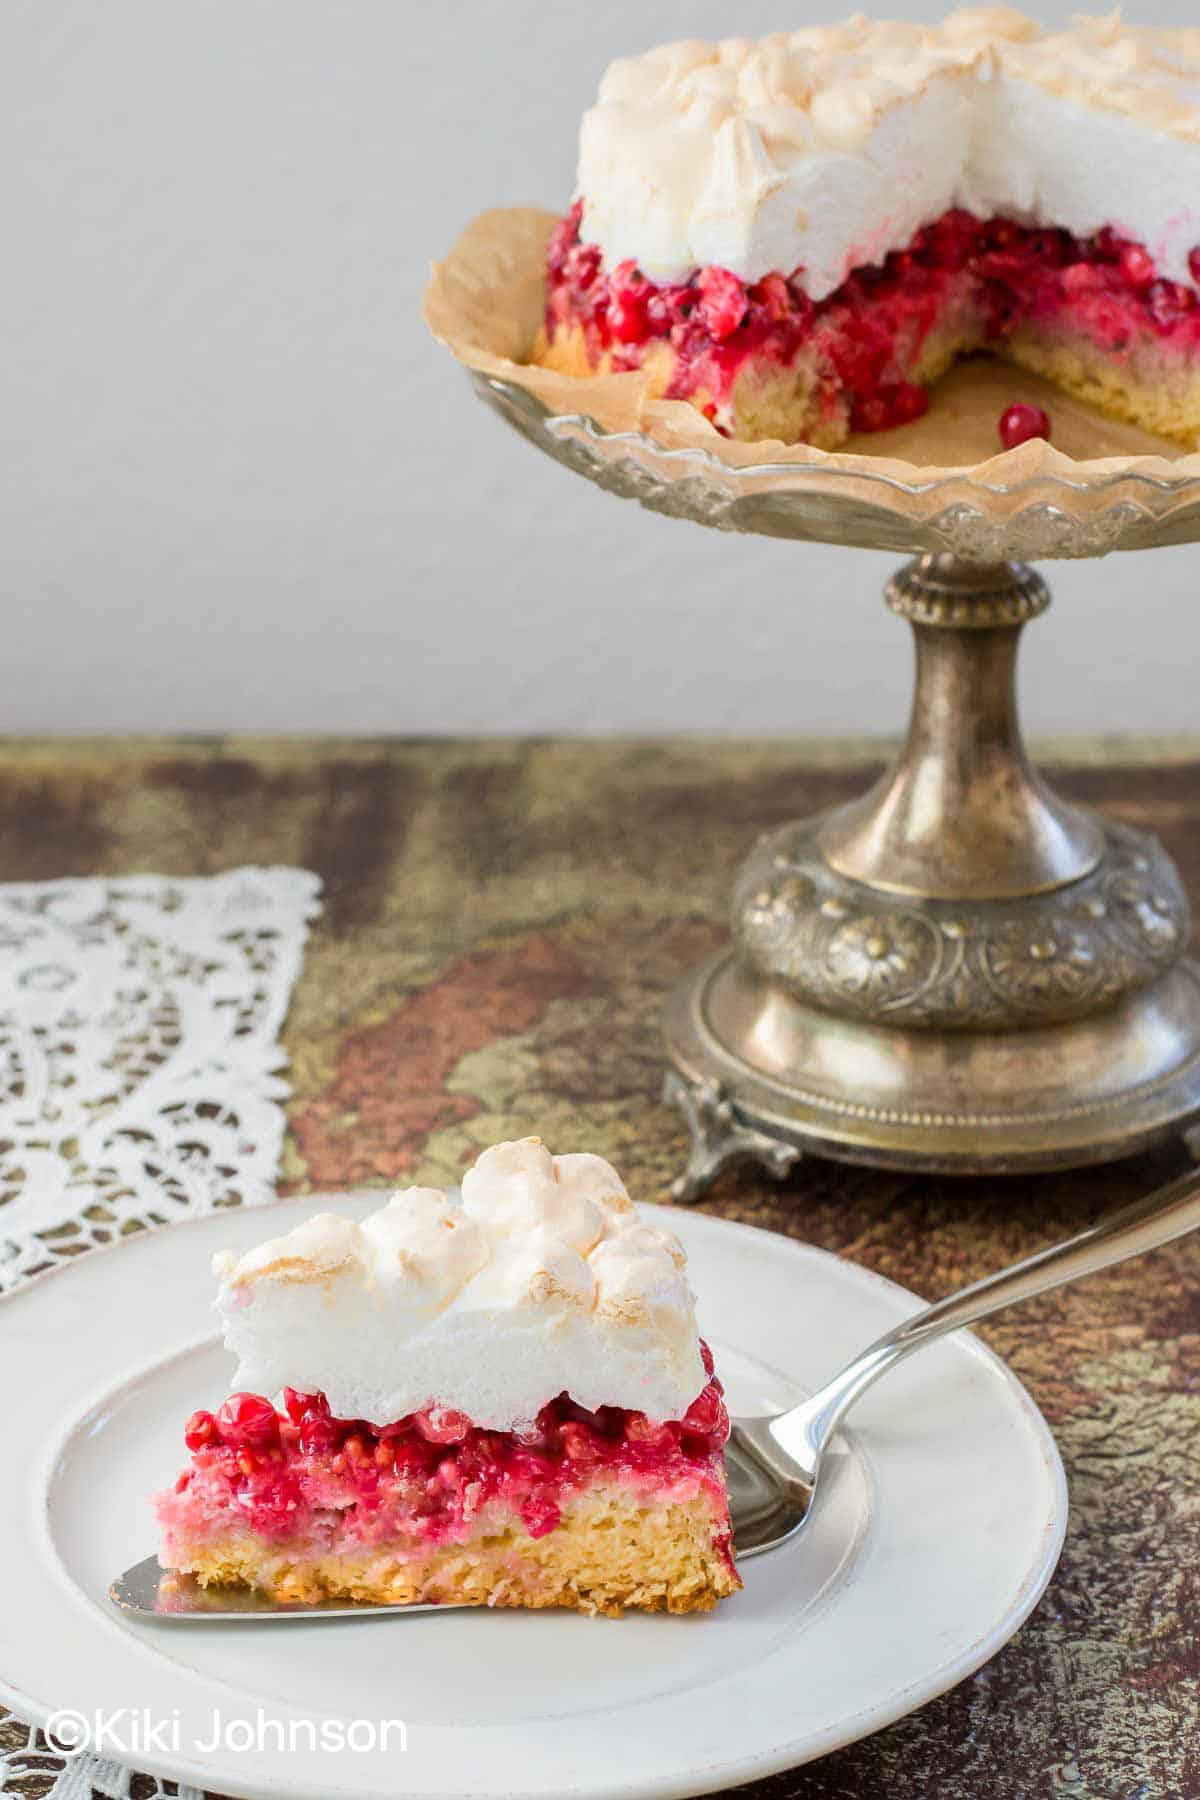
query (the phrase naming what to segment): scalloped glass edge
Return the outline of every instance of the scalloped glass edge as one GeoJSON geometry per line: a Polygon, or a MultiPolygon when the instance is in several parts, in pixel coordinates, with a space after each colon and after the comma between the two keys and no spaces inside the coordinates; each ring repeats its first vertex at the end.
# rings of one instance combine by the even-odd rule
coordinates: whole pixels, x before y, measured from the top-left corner
{"type": "Polygon", "coordinates": [[[797,512],[787,522],[776,512],[771,534],[913,553],[946,550],[976,561],[1086,557],[1200,540],[1200,474],[1158,475],[1128,467],[1088,478],[1041,470],[1010,483],[983,481],[969,470],[944,470],[928,480],[912,482],[880,468],[767,461],[734,467],[699,446],[669,446],[643,431],[609,429],[585,412],[555,414],[525,385],[481,370],[468,370],[480,397],[544,450],[612,490],[656,509],[712,525],[755,532],[769,528],[740,516],[717,516],[713,501],[728,509],[772,500],[777,507],[793,498],[797,512]],[[891,522],[882,534],[868,526],[864,511],[878,521],[886,514],[891,522]],[[815,513],[800,514],[825,502],[819,530],[815,513]],[[837,514],[845,513],[842,536],[837,514]]]}

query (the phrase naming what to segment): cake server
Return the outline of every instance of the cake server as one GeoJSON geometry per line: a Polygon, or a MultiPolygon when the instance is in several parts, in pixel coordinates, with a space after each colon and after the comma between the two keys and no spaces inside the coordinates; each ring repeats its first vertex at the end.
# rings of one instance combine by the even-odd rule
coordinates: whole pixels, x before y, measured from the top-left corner
{"type": "MultiPolygon", "coordinates": [[[[759,1555],[793,1539],[805,1524],[818,1493],[824,1455],[845,1414],[882,1375],[925,1345],[1017,1303],[1166,1244],[1200,1226],[1200,1174],[1193,1170],[1067,1240],[1033,1255],[922,1310],[874,1341],[810,1398],[780,1415],[734,1419],[725,1455],[737,1559],[759,1555]]],[[[281,1604],[247,1590],[204,1590],[187,1577],[162,1568],[153,1555],[130,1568],[109,1587],[110,1600],[127,1615],[183,1622],[325,1618],[373,1613],[446,1611],[441,1604],[379,1605],[333,1601],[315,1604],[281,1604]]]]}

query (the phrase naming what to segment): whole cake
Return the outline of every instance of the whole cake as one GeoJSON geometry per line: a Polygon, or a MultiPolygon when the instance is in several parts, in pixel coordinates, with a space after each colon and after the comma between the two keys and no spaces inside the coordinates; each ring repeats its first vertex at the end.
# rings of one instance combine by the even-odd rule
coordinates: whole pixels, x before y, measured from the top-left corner
{"type": "Polygon", "coordinates": [[[681,41],[611,65],[582,126],[576,203],[548,242],[546,320],[534,360],[572,375],[643,368],[653,394],[690,401],[725,435],[837,446],[851,433],[902,424],[925,411],[928,388],[958,355],[987,348],[1103,409],[1196,448],[1200,436],[1200,31],[1129,27],[1115,13],[1048,34],[1015,10],[958,11],[937,28],[863,20],[749,40],[681,41]]]}
{"type": "Polygon", "coordinates": [[[734,1568],[723,1459],[728,1420],[710,1354],[698,1334],[681,1248],[674,1236],[641,1220],[612,1166],[593,1154],[554,1156],[534,1137],[487,1150],[464,1179],[461,1205],[439,1190],[409,1188],[361,1223],[325,1213],[240,1258],[216,1258],[226,1345],[238,1354],[237,1390],[214,1412],[198,1411],[185,1427],[191,1463],[157,1503],[163,1565],[209,1584],[254,1586],[280,1601],[460,1602],[618,1614],[626,1606],[682,1612],[707,1609],[741,1585],[734,1568]]]}

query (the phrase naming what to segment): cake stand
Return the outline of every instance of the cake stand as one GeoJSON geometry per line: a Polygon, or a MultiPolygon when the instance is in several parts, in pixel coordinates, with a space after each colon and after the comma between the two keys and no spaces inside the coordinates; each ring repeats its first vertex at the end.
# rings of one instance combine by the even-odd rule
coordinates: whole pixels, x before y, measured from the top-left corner
{"type": "Polygon", "coordinates": [[[905,482],[864,456],[852,468],[761,463],[736,468],[705,448],[672,448],[640,431],[609,431],[585,415],[555,416],[522,385],[476,372],[477,392],[535,445],[603,487],[656,511],[729,530],[892,550],[914,557],[886,584],[886,603],[914,631],[917,680],[907,738],[890,770],[859,800],[772,830],[753,847],[734,884],[731,944],[681,983],[667,1009],[668,1095],[685,1110],[694,1147],[675,1197],[694,1199],[730,1161],[749,1156],[780,1176],[805,1152],[878,1166],[963,1173],[1041,1170],[1114,1160],[1186,1128],[1200,1116],[1200,967],[1188,959],[1189,910],[1176,869],[1153,836],[1065,801],[1032,768],[1022,743],[1013,684],[1020,631],[1049,606],[1047,585],[1022,559],[1085,557],[1200,539],[1200,477],[1123,468],[1082,477],[1044,473],[1006,485],[958,471],[905,482]]]}

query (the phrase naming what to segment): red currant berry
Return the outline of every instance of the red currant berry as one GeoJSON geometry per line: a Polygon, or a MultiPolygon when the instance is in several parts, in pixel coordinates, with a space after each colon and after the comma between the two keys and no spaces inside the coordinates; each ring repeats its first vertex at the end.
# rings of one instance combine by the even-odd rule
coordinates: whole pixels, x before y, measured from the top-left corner
{"type": "Polygon", "coordinates": [[[606,316],[609,332],[619,343],[630,344],[641,342],[648,335],[647,303],[655,291],[653,285],[630,258],[616,265],[608,277],[609,299],[606,316]]]}
{"type": "Polygon", "coordinates": [[[1163,333],[1169,333],[1180,320],[1196,308],[1196,295],[1190,289],[1169,281],[1160,279],[1152,282],[1146,292],[1146,305],[1156,329],[1163,333]]]}
{"type": "Polygon", "coordinates": [[[1144,248],[1136,244],[1126,244],[1121,251],[1119,261],[1122,274],[1126,282],[1132,287],[1139,290],[1148,287],[1155,277],[1155,267],[1152,259],[1144,248]]]}
{"type": "Polygon", "coordinates": [[[702,1413],[696,1414],[700,1401],[693,1404],[681,1427],[682,1448],[693,1454],[711,1452],[724,1444],[729,1432],[729,1419],[724,1403],[720,1396],[711,1390],[707,1390],[699,1399],[706,1402],[702,1413]],[[701,1424],[691,1425],[688,1421],[694,1416],[699,1416],[701,1424]]]}
{"type": "Polygon", "coordinates": [[[608,277],[609,290],[614,298],[626,302],[644,302],[653,290],[653,285],[639,269],[634,259],[627,259],[615,265],[608,277]]]}
{"type": "Polygon", "coordinates": [[[232,1394],[223,1404],[216,1415],[216,1423],[224,1442],[236,1449],[266,1448],[278,1442],[279,1422],[274,1406],[263,1396],[244,1393],[232,1394]]]}
{"type": "Polygon", "coordinates": [[[720,1396],[711,1385],[705,1388],[690,1405],[682,1420],[683,1429],[696,1434],[707,1436],[716,1430],[724,1409],[720,1396]]]}
{"type": "Polygon", "coordinates": [[[393,1467],[397,1476],[403,1479],[422,1477],[427,1474],[431,1466],[431,1453],[429,1447],[416,1440],[406,1439],[389,1441],[388,1447],[391,1451],[393,1467]]]}
{"type": "Polygon", "coordinates": [[[1050,420],[1048,414],[1042,409],[1026,403],[1015,403],[1002,414],[998,423],[999,436],[1004,449],[1011,449],[1031,439],[1038,438],[1050,440],[1050,420]]]}
{"type": "Polygon", "coordinates": [[[471,1430],[471,1422],[464,1413],[449,1408],[433,1406],[416,1416],[416,1426],[422,1437],[428,1442],[436,1444],[452,1444],[462,1442],[471,1430]]]}
{"type": "Polygon", "coordinates": [[[198,1410],[188,1420],[185,1428],[184,1439],[187,1450],[194,1451],[219,1442],[216,1420],[211,1412],[204,1410],[198,1410]]]}
{"type": "Polygon", "coordinates": [[[331,1419],[317,1415],[310,1415],[304,1419],[300,1426],[298,1442],[301,1452],[307,1456],[327,1454],[340,1447],[341,1433],[338,1427],[331,1419]]]}
{"type": "Polygon", "coordinates": [[[327,1412],[328,1408],[323,1396],[299,1391],[287,1385],[283,1391],[284,1406],[288,1417],[293,1424],[299,1425],[310,1415],[319,1412],[322,1408],[327,1412]]]}
{"type": "Polygon", "coordinates": [[[764,308],[769,322],[778,323],[787,319],[793,310],[789,289],[783,276],[777,273],[771,273],[761,278],[754,291],[764,308]]]}
{"type": "Polygon", "coordinates": [[[594,1435],[586,1425],[578,1421],[568,1420],[560,1428],[561,1443],[565,1454],[569,1459],[582,1463],[599,1461],[600,1451],[594,1435]]]}
{"type": "Polygon", "coordinates": [[[701,270],[697,279],[700,295],[698,311],[702,322],[711,336],[720,340],[729,337],[741,325],[747,309],[748,297],[744,284],[729,271],[711,266],[701,270]]]}
{"type": "Polygon", "coordinates": [[[599,274],[601,263],[601,253],[595,245],[576,244],[569,251],[564,260],[564,274],[567,280],[581,290],[590,287],[599,274]]]}
{"type": "Polygon", "coordinates": [[[614,297],[607,307],[606,319],[610,334],[618,342],[626,345],[640,343],[648,334],[645,307],[639,302],[614,297]]]}

